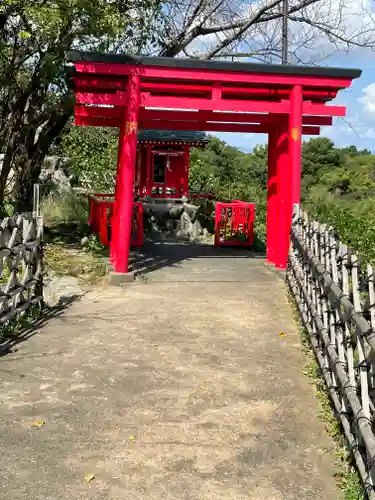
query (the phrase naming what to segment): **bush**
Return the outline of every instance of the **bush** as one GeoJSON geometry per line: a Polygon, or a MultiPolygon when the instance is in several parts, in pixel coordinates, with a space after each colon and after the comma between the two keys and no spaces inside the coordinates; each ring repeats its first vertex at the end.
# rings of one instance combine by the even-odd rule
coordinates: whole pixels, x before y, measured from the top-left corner
{"type": "Polygon", "coordinates": [[[72,222],[87,223],[88,215],[88,201],[85,195],[78,195],[72,192],[68,192],[64,193],[50,193],[46,198],[42,200],[41,207],[41,212],[44,218],[44,222],[46,226],[52,226],[56,224],[72,222]]]}

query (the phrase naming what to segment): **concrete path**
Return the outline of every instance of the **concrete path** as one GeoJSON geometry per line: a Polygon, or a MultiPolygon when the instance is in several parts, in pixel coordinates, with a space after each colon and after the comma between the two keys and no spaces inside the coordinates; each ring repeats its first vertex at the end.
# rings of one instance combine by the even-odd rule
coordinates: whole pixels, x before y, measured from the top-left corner
{"type": "Polygon", "coordinates": [[[319,407],[307,378],[301,374],[306,360],[301,352],[298,334],[286,299],[282,280],[260,260],[234,251],[214,251],[211,247],[172,245],[154,246],[153,259],[146,256],[138,267],[145,272],[138,282],[124,289],[101,287],[94,289],[0,360],[0,473],[1,497],[5,500],[278,500],[334,500],[339,498],[332,475],[335,469],[330,441],[319,418],[319,407]],[[31,425],[40,420],[46,422],[39,428],[31,425]],[[86,474],[95,476],[90,482],[85,481],[86,474]]]}

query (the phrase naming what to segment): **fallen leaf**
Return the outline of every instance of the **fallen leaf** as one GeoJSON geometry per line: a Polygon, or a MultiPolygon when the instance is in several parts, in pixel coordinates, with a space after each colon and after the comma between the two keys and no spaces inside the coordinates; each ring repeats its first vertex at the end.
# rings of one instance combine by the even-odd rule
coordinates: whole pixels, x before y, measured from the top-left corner
{"type": "Polygon", "coordinates": [[[207,389],[207,387],[203,385],[201,386],[200,387],[202,391],[206,391],[207,389]]]}
{"type": "Polygon", "coordinates": [[[32,422],[32,427],[34,427],[38,428],[44,425],[45,423],[45,421],[44,420],[40,420],[38,421],[37,421],[33,423],[32,422]]]}
{"type": "Polygon", "coordinates": [[[95,477],[95,475],[93,474],[86,474],[84,478],[86,482],[91,482],[95,477]]]}
{"type": "Polygon", "coordinates": [[[282,332],[279,334],[281,338],[287,337],[286,336],[286,334],[282,332]]]}

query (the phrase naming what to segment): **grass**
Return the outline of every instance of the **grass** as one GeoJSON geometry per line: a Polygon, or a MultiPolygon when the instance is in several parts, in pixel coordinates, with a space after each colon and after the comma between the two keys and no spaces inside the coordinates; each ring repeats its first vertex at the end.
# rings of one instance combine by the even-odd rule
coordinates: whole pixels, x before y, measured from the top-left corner
{"type": "Polygon", "coordinates": [[[75,276],[89,285],[101,280],[105,276],[109,253],[107,248],[100,244],[97,236],[92,234],[87,223],[88,213],[88,203],[86,197],[72,193],[51,194],[41,203],[41,211],[43,215],[45,227],[45,268],[47,272],[53,271],[57,276],[75,276]]]}
{"type": "Polygon", "coordinates": [[[315,396],[320,404],[320,418],[324,422],[327,433],[333,440],[335,447],[335,456],[338,470],[335,476],[338,485],[342,493],[342,500],[365,500],[366,498],[360,477],[355,467],[353,458],[347,445],[346,440],[340,421],[336,418],[334,407],[332,403],[323,377],[311,345],[308,333],[302,324],[299,315],[292,293],[287,289],[289,301],[293,308],[294,316],[300,332],[300,337],[303,350],[307,358],[307,362],[306,369],[302,372],[310,379],[315,391],[315,396]]]}
{"type": "Polygon", "coordinates": [[[40,305],[33,305],[24,312],[16,316],[4,325],[0,326],[0,343],[8,339],[16,337],[24,328],[29,327],[31,323],[35,322],[40,319],[43,315],[43,307],[40,305]]]}
{"type": "Polygon", "coordinates": [[[76,277],[87,284],[93,284],[99,281],[105,276],[108,260],[108,255],[106,251],[92,251],[86,248],[82,249],[75,246],[70,246],[58,241],[53,241],[45,245],[45,268],[47,272],[52,272],[59,276],[71,276],[76,277]]]}
{"type": "Polygon", "coordinates": [[[63,223],[78,223],[76,222],[84,223],[87,221],[88,213],[88,207],[89,207],[87,198],[83,195],[78,195],[73,192],[59,193],[55,193],[51,192],[48,196],[44,198],[41,204],[41,210],[44,220],[44,224],[48,227],[63,223]]]}

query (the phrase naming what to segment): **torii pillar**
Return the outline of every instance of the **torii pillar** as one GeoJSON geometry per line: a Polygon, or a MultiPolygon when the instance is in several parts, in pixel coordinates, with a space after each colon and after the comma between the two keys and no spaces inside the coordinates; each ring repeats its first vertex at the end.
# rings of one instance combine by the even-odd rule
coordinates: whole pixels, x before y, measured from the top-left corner
{"type": "Polygon", "coordinates": [[[128,79],[127,88],[128,103],[125,110],[120,129],[115,197],[113,214],[112,218],[111,261],[115,272],[109,272],[109,281],[118,283],[134,279],[134,276],[129,271],[129,260],[133,219],[134,183],[136,156],[138,121],[140,102],[140,77],[137,75],[130,75],[128,79]]]}
{"type": "Polygon", "coordinates": [[[301,166],[301,142],[303,103],[302,85],[294,85],[290,94],[290,113],[277,127],[269,133],[268,149],[267,218],[267,260],[281,270],[287,269],[290,240],[290,234],[292,222],[293,206],[300,204],[301,166]]]}
{"type": "Polygon", "coordinates": [[[292,203],[295,205],[300,203],[301,178],[301,144],[303,104],[302,85],[294,85],[291,91],[290,98],[290,104],[291,108],[289,118],[289,152],[291,167],[292,203]]]}

